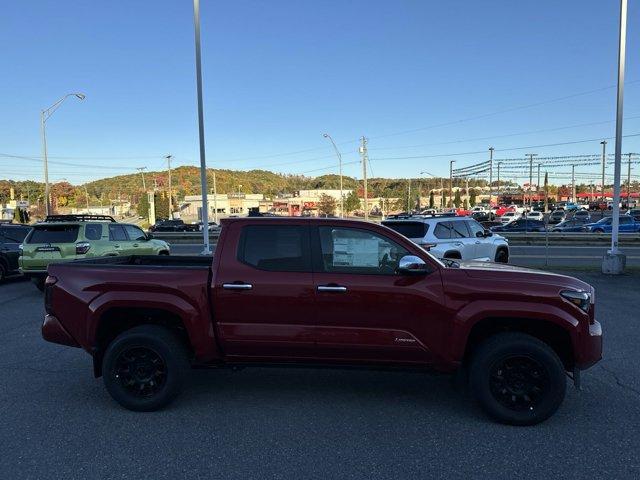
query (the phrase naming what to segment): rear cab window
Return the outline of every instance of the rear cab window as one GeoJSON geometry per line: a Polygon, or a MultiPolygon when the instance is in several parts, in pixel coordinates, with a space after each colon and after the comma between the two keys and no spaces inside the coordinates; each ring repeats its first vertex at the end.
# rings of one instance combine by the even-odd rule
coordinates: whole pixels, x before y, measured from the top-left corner
{"type": "Polygon", "coordinates": [[[85,225],[85,238],[88,240],[100,240],[102,236],[102,224],[98,223],[89,223],[85,225]]]}
{"type": "Polygon", "coordinates": [[[127,241],[128,239],[125,230],[123,226],[118,224],[109,224],[109,241],[127,241]]]}
{"type": "Polygon", "coordinates": [[[52,243],[50,244],[73,243],[78,239],[79,226],[77,225],[43,224],[34,226],[32,233],[26,238],[26,243],[31,244],[52,243]]]}

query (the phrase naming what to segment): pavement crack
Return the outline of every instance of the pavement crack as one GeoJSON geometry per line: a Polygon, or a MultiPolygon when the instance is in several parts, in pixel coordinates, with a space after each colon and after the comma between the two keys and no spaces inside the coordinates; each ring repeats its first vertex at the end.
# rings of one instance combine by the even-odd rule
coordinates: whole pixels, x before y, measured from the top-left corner
{"type": "Polygon", "coordinates": [[[626,390],[631,392],[640,397],[640,390],[623,382],[615,371],[601,364],[600,363],[599,367],[611,376],[615,381],[617,385],[626,390]]]}

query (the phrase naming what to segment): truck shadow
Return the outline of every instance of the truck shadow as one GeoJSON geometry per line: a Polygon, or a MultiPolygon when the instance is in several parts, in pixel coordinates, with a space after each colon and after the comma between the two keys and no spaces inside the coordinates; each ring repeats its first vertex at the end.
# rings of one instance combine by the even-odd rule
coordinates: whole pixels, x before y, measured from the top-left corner
{"type": "Polygon", "coordinates": [[[189,408],[210,408],[211,402],[223,406],[249,408],[259,405],[263,408],[285,409],[291,412],[310,409],[346,409],[355,414],[361,407],[373,412],[381,408],[388,409],[391,404],[405,412],[416,409],[423,414],[425,409],[430,409],[434,414],[455,416],[461,419],[484,419],[482,413],[464,389],[456,385],[453,376],[413,372],[376,371],[355,369],[321,369],[294,367],[270,368],[254,367],[236,371],[226,369],[216,370],[195,370],[190,377],[183,394],[176,404],[177,409],[180,404],[189,408]]]}

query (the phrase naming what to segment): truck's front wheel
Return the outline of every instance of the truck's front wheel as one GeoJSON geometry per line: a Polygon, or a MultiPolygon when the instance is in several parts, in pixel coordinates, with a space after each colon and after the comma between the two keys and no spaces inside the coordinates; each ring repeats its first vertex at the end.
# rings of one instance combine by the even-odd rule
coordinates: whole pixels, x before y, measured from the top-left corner
{"type": "Polygon", "coordinates": [[[105,353],[103,364],[103,379],[107,390],[114,399],[125,408],[136,411],[153,411],[161,408],[170,403],[181,391],[184,379],[190,367],[186,348],[178,338],[165,328],[154,325],[142,325],[126,331],[118,336],[108,347],[105,353]]]}
{"type": "Polygon", "coordinates": [[[491,337],[479,346],[472,359],[470,371],[470,383],[473,394],[487,413],[500,422],[513,425],[533,425],[543,421],[555,413],[564,399],[566,388],[566,382],[564,366],[554,351],[545,343],[529,335],[518,333],[502,333],[491,337]]]}

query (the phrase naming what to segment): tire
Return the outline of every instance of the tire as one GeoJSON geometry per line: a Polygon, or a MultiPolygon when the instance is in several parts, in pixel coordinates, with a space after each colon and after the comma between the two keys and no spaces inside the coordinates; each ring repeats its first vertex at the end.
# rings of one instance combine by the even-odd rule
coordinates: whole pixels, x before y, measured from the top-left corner
{"type": "Polygon", "coordinates": [[[595,229],[594,228],[593,233],[602,234],[604,233],[604,230],[602,229],[595,229]]]}
{"type": "Polygon", "coordinates": [[[169,252],[165,250],[161,251],[157,254],[159,255],[163,255],[168,256],[169,254],[169,252]]]}
{"type": "Polygon", "coordinates": [[[190,369],[187,351],[183,343],[171,332],[163,327],[152,325],[142,325],[126,331],[119,335],[108,347],[104,356],[102,371],[105,387],[114,400],[125,408],[135,411],[155,411],[171,403],[181,392],[184,380],[190,369]],[[131,373],[132,363],[136,369],[136,373],[131,373]]]}
{"type": "Polygon", "coordinates": [[[499,422],[519,426],[538,424],[553,415],[564,400],[566,389],[566,379],[564,367],[557,355],[547,344],[529,335],[518,333],[501,333],[491,337],[481,344],[473,356],[470,368],[470,387],[474,396],[486,413],[499,422]],[[503,374],[512,371],[509,375],[503,374]]]}
{"type": "Polygon", "coordinates": [[[456,251],[447,251],[443,257],[444,258],[455,260],[461,260],[462,256],[461,256],[460,252],[456,251]]]}
{"type": "Polygon", "coordinates": [[[509,255],[508,250],[504,248],[500,248],[496,253],[495,260],[496,263],[508,263],[509,255]]]}

